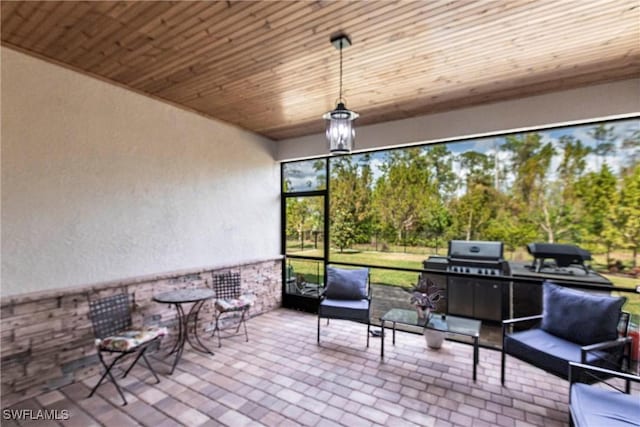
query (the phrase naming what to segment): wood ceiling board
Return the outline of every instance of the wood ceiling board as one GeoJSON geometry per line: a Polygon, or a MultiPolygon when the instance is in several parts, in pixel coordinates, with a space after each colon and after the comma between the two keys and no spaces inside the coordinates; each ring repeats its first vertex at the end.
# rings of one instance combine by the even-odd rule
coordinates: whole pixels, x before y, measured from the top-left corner
{"type": "MultiPolygon", "coordinates": [[[[273,67],[277,67],[279,73],[285,73],[292,69],[297,70],[311,63],[320,65],[319,74],[324,81],[334,78],[337,86],[338,72],[337,74],[339,56],[333,47],[322,38],[316,36],[314,39],[318,45],[316,50],[307,44],[301,52],[296,52],[297,58],[293,61],[284,60],[280,61],[275,60],[267,62],[262,61],[253,67],[246,63],[239,67],[241,71],[233,74],[225,74],[225,76],[236,82],[230,84],[245,87],[244,81],[237,83],[240,77],[254,78],[254,73],[266,68],[271,72],[273,67]]],[[[199,82],[189,82],[182,86],[176,85],[171,92],[157,93],[162,96],[166,96],[179,102],[187,102],[201,96],[209,95],[225,89],[234,90],[227,82],[219,80],[216,84],[211,85],[211,90],[199,86],[199,82]],[[182,91],[182,87],[192,90],[182,91]],[[184,92],[181,94],[176,92],[184,92]]],[[[344,50],[345,71],[351,59],[352,50],[344,50]]],[[[271,58],[284,58],[286,53],[278,52],[269,52],[271,58]]],[[[300,74],[315,78],[316,74],[309,73],[310,69],[301,69],[300,74]]],[[[376,61],[377,56],[366,56],[366,60],[376,61]]],[[[416,10],[404,11],[409,16],[414,15],[416,10]]],[[[393,51],[387,45],[386,51],[393,51]]],[[[325,31],[329,34],[329,25],[325,31]]],[[[383,15],[380,20],[386,20],[383,15]]],[[[369,19],[369,23],[376,23],[369,19]]]]}
{"type": "Polygon", "coordinates": [[[361,113],[360,125],[552,91],[640,76],[640,7],[636,1],[597,0],[560,2],[547,0],[470,1],[443,1],[259,2],[1,2],[2,43],[59,62],[79,70],[215,118],[219,118],[276,139],[299,136],[324,129],[320,116],[333,107],[338,94],[338,54],[328,41],[329,35],[343,29],[351,36],[354,46],[344,51],[344,92],[349,107],[361,113]]]}
{"type": "MultiPolygon", "coordinates": [[[[201,74],[209,72],[216,76],[224,76],[235,73],[241,73],[246,74],[252,72],[246,67],[258,67],[262,70],[279,61],[284,61],[300,52],[305,52],[304,47],[297,44],[295,36],[286,36],[290,33],[295,33],[299,37],[308,39],[313,36],[314,29],[310,26],[303,28],[300,23],[310,21],[302,21],[294,15],[291,22],[299,27],[290,30],[286,25],[269,30],[262,26],[259,33],[246,35],[249,37],[233,39],[233,43],[230,42],[218,52],[212,51],[212,56],[199,64],[201,74]]],[[[203,77],[206,81],[209,77],[205,74],[204,76],[194,75],[195,81],[189,83],[197,89],[203,77]]],[[[310,15],[307,11],[300,11],[300,16],[310,15]]],[[[331,3],[332,8],[338,8],[339,4],[331,3]]]]}

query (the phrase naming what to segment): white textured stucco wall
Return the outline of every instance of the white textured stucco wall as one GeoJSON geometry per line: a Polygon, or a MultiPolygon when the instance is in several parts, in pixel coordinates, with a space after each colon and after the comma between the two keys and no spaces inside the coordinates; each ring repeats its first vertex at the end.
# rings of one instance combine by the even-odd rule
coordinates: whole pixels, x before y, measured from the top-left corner
{"type": "Polygon", "coordinates": [[[2,48],[2,120],[1,124],[2,148],[2,294],[6,295],[71,286],[205,266],[213,266],[273,257],[279,255],[279,166],[274,160],[275,145],[272,141],[220,122],[214,121],[6,48],[2,48]]]}
{"type": "MultiPolygon", "coordinates": [[[[632,79],[546,94],[519,99],[471,107],[414,118],[387,122],[374,125],[358,126],[356,121],[356,152],[392,146],[459,138],[526,128],[547,126],[579,121],[586,121],[608,117],[640,113],[640,79],[632,79]]],[[[324,133],[278,141],[277,160],[284,160],[326,155],[327,150],[324,133]]],[[[358,111],[358,106],[349,104],[351,108],[358,111]]]]}

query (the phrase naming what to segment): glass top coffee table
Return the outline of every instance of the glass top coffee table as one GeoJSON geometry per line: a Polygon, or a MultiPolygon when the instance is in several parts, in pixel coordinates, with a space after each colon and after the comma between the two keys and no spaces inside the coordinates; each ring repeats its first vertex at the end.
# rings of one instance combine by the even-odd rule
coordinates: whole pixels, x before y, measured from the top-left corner
{"type": "MultiPolygon", "coordinates": [[[[443,315],[436,313],[432,313],[427,323],[427,319],[420,319],[417,314],[416,310],[409,310],[396,308],[390,310],[380,318],[381,326],[383,332],[387,321],[392,323],[392,342],[395,346],[395,340],[396,324],[413,326],[441,331],[446,333],[457,334],[471,337],[473,340],[473,380],[476,381],[477,367],[479,356],[479,337],[481,326],[481,321],[449,315],[443,315]]],[[[381,335],[381,359],[384,359],[384,332],[381,335]]]]}

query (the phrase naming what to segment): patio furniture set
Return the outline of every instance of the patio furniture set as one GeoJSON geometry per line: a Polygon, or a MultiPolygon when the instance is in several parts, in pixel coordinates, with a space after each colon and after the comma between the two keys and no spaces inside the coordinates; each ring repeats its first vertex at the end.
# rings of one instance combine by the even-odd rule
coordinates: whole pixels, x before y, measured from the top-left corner
{"type": "MultiPolygon", "coordinates": [[[[570,379],[570,422],[577,426],[617,426],[640,425],[640,399],[630,395],[630,381],[640,382],[640,377],[624,373],[625,363],[631,352],[631,339],[628,335],[629,314],[621,310],[627,298],[592,294],[565,288],[546,281],[543,285],[543,311],[541,315],[502,321],[503,341],[501,356],[501,381],[504,386],[506,354],[510,355],[562,378],[570,379]],[[586,384],[603,381],[611,377],[625,380],[625,393],[596,388],[586,384]],[[539,320],[539,326],[514,332],[512,326],[539,320]],[[579,369],[582,375],[571,374],[579,369]]],[[[320,343],[320,318],[349,320],[367,324],[367,347],[369,347],[371,298],[368,269],[349,270],[327,267],[327,285],[321,297],[318,313],[317,342],[320,343]]],[[[427,319],[420,319],[414,310],[392,309],[381,317],[381,359],[384,358],[384,331],[386,321],[392,324],[392,342],[395,346],[396,323],[469,336],[473,339],[473,381],[477,380],[478,342],[481,321],[448,315],[433,314],[427,319]]]]}
{"type": "MultiPolygon", "coordinates": [[[[240,317],[235,324],[235,335],[243,325],[246,342],[249,338],[246,323],[248,312],[253,303],[253,295],[241,294],[241,281],[239,273],[229,272],[213,276],[213,289],[182,289],[160,293],[153,296],[153,301],[164,304],[175,305],[177,313],[178,335],[174,344],[166,356],[175,355],[169,375],[173,373],[182,356],[186,343],[199,352],[212,355],[214,354],[201,340],[198,334],[198,317],[201,309],[206,302],[215,298],[214,326],[212,336],[218,335],[218,344],[220,348],[223,328],[221,324],[224,316],[239,313],[240,317]],[[184,304],[192,304],[188,312],[184,308],[184,304]]],[[[126,406],[127,401],[111,370],[126,356],[135,354],[135,358],[123,375],[124,379],[141,357],[159,384],[160,380],[146,356],[146,351],[153,346],[158,347],[162,338],[167,334],[167,327],[153,327],[133,328],[128,294],[117,294],[90,302],[90,316],[94,331],[99,359],[105,370],[98,382],[90,392],[90,398],[107,377],[111,380],[126,406]],[[108,353],[117,355],[107,364],[102,353],[108,353]]]]}
{"type": "MultiPolygon", "coordinates": [[[[575,291],[545,281],[543,285],[543,311],[541,315],[502,321],[503,342],[501,354],[501,381],[504,386],[506,354],[570,381],[570,421],[577,426],[616,425],[640,425],[640,399],[630,395],[630,382],[640,382],[640,377],[624,372],[631,349],[631,338],[627,336],[630,315],[621,310],[626,298],[575,291]],[[624,393],[588,385],[597,382],[602,382],[612,378],[625,381],[624,393]],[[513,326],[527,324],[527,328],[515,331],[513,326]],[[533,322],[539,322],[534,328],[529,325],[533,322]]],[[[206,301],[216,298],[215,326],[212,335],[218,334],[218,345],[221,346],[221,316],[227,313],[241,313],[235,332],[243,325],[247,342],[246,318],[253,298],[240,294],[240,274],[227,273],[214,278],[214,289],[194,289],[173,291],[154,296],[154,301],[175,305],[178,313],[178,338],[168,354],[175,354],[170,374],[174,371],[188,342],[194,350],[207,354],[214,354],[199,338],[196,328],[199,311],[206,301]],[[193,304],[187,314],[183,304],[193,304]]],[[[148,328],[141,330],[132,330],[127,295],[116,295],[91,304],[91,315],[97,339],[98,355],[106,371],[91,392],[90,397],[108,375],[126,404],[125,397],[111,373],[112,367],[123,357],[132,353],[138,353],[133,362],[125,372],[125,377],[141,357],[158,382],[160,381],[144,353],[153,345],[157,345],[166,333],[166,328],[148,328]],[[103,360],[102,352],[118,354],[109,365],[103,360]]],[[[320,346],[321,319],[336,319],[353,321],[367,325],[367,348],[371,334],[370,310],[371,293],[368,269],[343,269],[330,266],[327,270],[326,286],[320,294],[317,321],[317,341],[320,346]]],[[[473,347],[473,380],[476,381],[479,358],[479,335],[482,321],[449,315],[432,314],[429,318],[421,319],[415,311],[395,308],[381,316],[381,340],[380,359],[384,360],[384,332],[387,323],[391,323],[392,342],[395,346],[396,324],[413,326],[472,337],[473,347]]]]}

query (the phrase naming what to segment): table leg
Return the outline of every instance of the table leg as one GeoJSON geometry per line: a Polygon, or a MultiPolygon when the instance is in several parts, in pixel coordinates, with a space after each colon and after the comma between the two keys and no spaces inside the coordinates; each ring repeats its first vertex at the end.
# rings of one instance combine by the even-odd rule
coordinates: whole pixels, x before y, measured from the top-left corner
{"type": "Polygon", "coordinates": [[[193,322],[192,322],[194,326],[193,335],[195,339],[195,343],[190,339],[187,328],[186,339],[192,348],[203,353],[205,353],[213,355],[214,353],[205,346],[201,341],[198,335],[198,327],[197,323],[198,317],[199,312],[205,301],[199,301],[194,304],[191,309],[187,317],[186,323],[188,324],[193,317],[193,322]]]}
{"type": "Polygon", "coordinates": [[[181,304],[176,304],[176,308],[178,313],[179,333],[177,341],[171,353],[176,352],[176,356],[172,365],[169,375],[172,375],[178,362],[181,358],[183,352],[186,339],[187,329],[188,325],[187,324],[188,317],[184,315],[184,311],[181,304]]]}
{"type": "Polygon", "coordinates": [[[393,322],[392,329],[392,343],[395,347],[396,327],[396,322],[393,322]]]}
{"type": "Polygon", "coordinates": [[[473,376],[473,380],[475,383],[477,376],[477,365],[479,361],[479,339],[476,335],[476,337],[474,337],[474,355],[473,376]]]}
{"type": "Polygon", "coordinates": [[[184,334],[183,327],[183,319],[184,313],[179,305],[175,304],[177,311],[178,333],[177,338],[172,348],[166,355],[168,356],[174,353],[178,350],[180,343],[184,334]]]}
{"type": "Polygon", "coordinates": [[[384,329],[385,321],[381,319],[381,360],[384,359],[384,343],[385,333],[384,329]]]}

